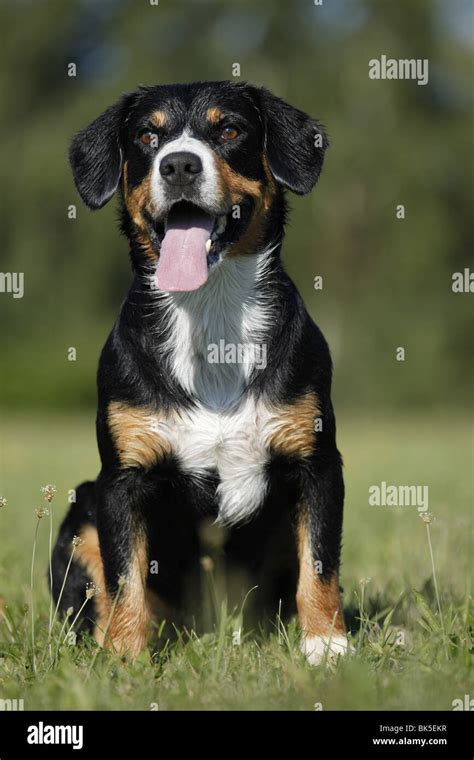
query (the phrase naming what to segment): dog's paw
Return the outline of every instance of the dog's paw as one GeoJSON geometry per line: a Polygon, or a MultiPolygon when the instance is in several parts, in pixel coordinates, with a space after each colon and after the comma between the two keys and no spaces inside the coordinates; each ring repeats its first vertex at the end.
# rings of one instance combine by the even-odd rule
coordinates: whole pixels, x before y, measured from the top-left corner
{"type": "Polygon", "coordinates": [[[315,635],[305,635],[301,641],[301,651],[306,658],[309,664],[315,666],[320,664],[325,660],[334,662],[338,657],[354,651],[349,645],[346,635],[319,636],[315,635]]]}

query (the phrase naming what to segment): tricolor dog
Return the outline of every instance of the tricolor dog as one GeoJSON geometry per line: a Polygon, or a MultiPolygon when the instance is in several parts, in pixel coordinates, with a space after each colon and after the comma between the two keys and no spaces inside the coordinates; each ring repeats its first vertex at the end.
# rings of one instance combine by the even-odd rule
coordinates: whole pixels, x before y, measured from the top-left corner
{"type": "Polygon", "coordinates": [[[222,553],[230,578],[242,580],[242,596],[255,585],[252,597],[260,615],[298,612],[303,652],[312,664],[346,651],[347,643],[340,602],[339,569],[344,487],[330,394],[332,369],[328,346],[280,261],[286,215],[285,191],[309,194],[321,173],[327,139],[319,123],[264,89],[242,83],[214,82],[145,87],[124,96],[72,139],[70,161],[77,190],[88,208],[100,209],[119,191],[122,209],[122,230],[129,240],[134,280],[102,353],[98,373],[97,436],[102,468],[95,482],[82,483],[62,525],[53,558],[53,594],[57,601],[75,535],[79,537],[60,607],[80,609],[88,581],[102,589],[85,607],[81,625],[105,645],[133,658],[145,647],[150,622],[156,614],[177,620],[196,598],[200,582],[202,524],[212,522],[222,525],[225,538],[222,553]]]}

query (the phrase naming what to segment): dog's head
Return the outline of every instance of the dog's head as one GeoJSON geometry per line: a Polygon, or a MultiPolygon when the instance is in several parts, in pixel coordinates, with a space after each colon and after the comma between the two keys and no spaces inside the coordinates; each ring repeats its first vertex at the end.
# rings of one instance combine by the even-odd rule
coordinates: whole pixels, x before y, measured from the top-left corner
{"type": "Polygon", "coordinates": [[[120,185],[124,200],[125,227],[135,247],[156,264],[156,285],[165,291],[195,290],[206,281],[209,270],[227,255],[251,254],[272,241],[268,223],[272,208],[285,188],[302,195],[313,189],[321,171],[327,140],[318,122],[263,89],[240,83],[218,82],[146,87],[124,96],[73,138],[70,159],[76,185],[84,203],[97,210],[107,203],[120,185]]]}

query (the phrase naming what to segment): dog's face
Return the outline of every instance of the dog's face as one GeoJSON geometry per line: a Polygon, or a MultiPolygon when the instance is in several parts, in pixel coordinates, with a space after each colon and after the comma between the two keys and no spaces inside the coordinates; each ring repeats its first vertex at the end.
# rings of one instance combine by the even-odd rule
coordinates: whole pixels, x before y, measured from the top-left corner
{"type": "Polygon", "coordinates": [[[273,203],[283,187],[303,195],[312,189],[321,171],[327,140],[318,123],[265,90],[248,85],[217,82],[142,88],[122,98],[73,139],[70,158],[77,189],[89,208],[97,209],[106,204],[120,184],[132,238],[145,256],[156,264],[156,285],[162,291],[187,291],[197,289],[206,281],[209,270],[227,255],[249,255],[258,251],[265,242],[272,243],[267,223],[273,203]]]}

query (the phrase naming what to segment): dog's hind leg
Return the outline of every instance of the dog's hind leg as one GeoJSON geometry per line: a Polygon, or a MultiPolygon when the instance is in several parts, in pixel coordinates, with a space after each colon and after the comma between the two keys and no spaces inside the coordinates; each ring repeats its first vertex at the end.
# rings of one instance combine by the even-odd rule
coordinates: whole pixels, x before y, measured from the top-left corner
{"type": "MultiPolygon", "coordinates": [[[[95,482],[85,482],[76,489],[76,497],[61,525],[52,556],[52,586],[51,590],[54,602],[58,607],[58,613],[63,616],[69,608],[73,609],[72,621],[79,611],[86,598],[86,589],[91,583],[100,588],[104,586],[102,564],[95,525],[95,482]]],[[[93,632],[96,618],[99,596],[94,595],[86,603],[75,628],[76,632],[93,632]]]]}

